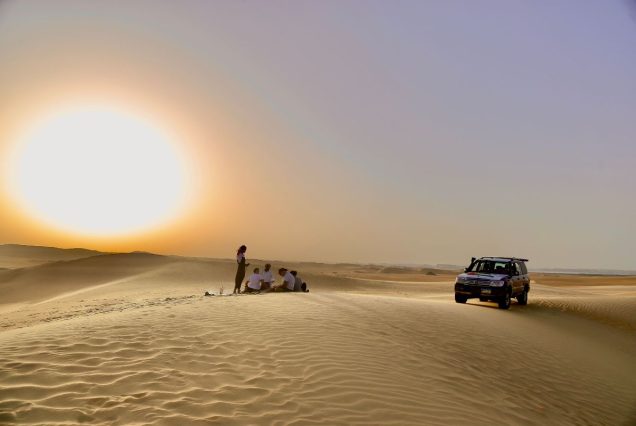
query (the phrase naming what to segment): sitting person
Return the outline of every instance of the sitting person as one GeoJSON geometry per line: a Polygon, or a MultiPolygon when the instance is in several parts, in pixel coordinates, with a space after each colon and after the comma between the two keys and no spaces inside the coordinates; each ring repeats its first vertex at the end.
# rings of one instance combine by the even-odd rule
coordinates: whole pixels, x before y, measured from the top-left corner
{"type": "Polygon", "coordinates": [[[245,284],[244,293],[250,293],[259,292],[261,289],[262,278],[259,272],[259,268],[254,268],[253,272],[248,279],[245,284]]]}
{"type": "Polygon", "coordinates": [[[302,285],[303,283],[301,278],[297,276],[297,271],[293,271],[289,272],[295,277],[294,289],[292,290],[295,292],[301,292],[302,290],[302,285]]]}
{"type": "Polygon", "coordinates": [[[263,274],[262,272],[261,274],[262,280],[263,280],[261,288],[263,290],[270,290],[274,281],[273,276],[271,269],[271,264],[269,264],[269,263],[265,265],[263,274]]]}
{"type": "Polygon", "coordinates": [[[273,291],[282,292],[293,291],[295,283],[295,277],[285,268],[279,268],[279,275],[283,277],[283,281],[280,285],[271,287],[273,291]]]}

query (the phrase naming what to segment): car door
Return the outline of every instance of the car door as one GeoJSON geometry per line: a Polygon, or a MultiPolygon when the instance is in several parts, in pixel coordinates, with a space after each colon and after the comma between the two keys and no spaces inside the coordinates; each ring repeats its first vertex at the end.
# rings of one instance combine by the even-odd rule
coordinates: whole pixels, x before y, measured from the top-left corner
{"type": "Polygon", "coordinates": [[[521,280],[524,287],[527,285],[529,286],[530,282],[530,280],[527,269],[525,263],[520,261],[519,264],[522,280],[521,280]]]}
{"type": "Polygon", "coordinates": [[[511,283],[514,297],[516,295],[522,292],[523,286],[521,271],[521,269],[517,262],[511,262],[511,283]]]}

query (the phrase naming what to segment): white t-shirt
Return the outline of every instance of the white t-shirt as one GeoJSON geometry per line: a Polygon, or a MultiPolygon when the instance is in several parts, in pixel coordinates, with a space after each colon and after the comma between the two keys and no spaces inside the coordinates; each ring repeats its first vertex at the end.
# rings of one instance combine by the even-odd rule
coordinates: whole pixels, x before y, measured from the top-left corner
{"type": "Polygon", "coordinates": [[[261,276],[265,283],[272,283],[273,281],[273,275],[271,269],[270,271],[266,271],[262,272],[261,276]]]}
{"type": "Polygon", "coordinates": [[[252,289],[259,290],[260,290],[261,286],[260,287],[260,282],[262,278],[260,274],[258,274],[254,273],[250,275],[248,283],[248,287],[252,289]]]}
{"type": "Polygon", "coordinates": [[[245,257],[243,253],[239,253],[237,256],[237,263],[240,263],[242,259],[246,258],[245,257]]]}
{"type": "Polygon", "coordinates": [[[295,282],[295,278],[288,270],[284,276],[284,280],[288,289],[293,291],[295,282]]]}

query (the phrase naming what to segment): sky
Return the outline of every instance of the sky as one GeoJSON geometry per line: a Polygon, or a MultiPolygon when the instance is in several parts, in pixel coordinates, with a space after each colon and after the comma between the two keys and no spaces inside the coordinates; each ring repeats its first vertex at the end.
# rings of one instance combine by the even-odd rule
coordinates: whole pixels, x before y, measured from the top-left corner
{"type": "MultiPolygon", "coordinates": [[[[232,257],[240,244],[248,245],[248,257],[336,262],[439,263],[465,264],[471,256],[523,256],[534,266],[636,269],[636,28],[635,8],[626,1],[457,1],[55,1],[0,1],[0,235],[0,242],[90,248],[115,251],[139,250],[197,256],[232,257]],[[163,223],[129,233],[97,235],[56,226],[36,216],[20,203],[10,174],[20,140],[49,113],[101,104],[144,119],[169,136],[184,169],[182,202],[163,223]]],[[[107,175],[124,177],[97,192],[107,199],[139,176],[149,175],[156,154],[150,148],[145,158],[134,158],[137,176],[124,176],[116,157],[103,164],[107,175]]],[[[165,181],[148,179],[133,200],[104,207],[102,223],[128,211],[142,211],[144,200],[162,195],[165,181]]],[[[63,207],[83,214],[88,199],[76,195],[63,207]]],[[[53,181],[56,168],[31,169],[37,178],[53,181]]],[[[61,152],[50,160],[62,168],[72,154],[61,152]]],[[[136,142],[118,134],[112,146],[136,142]]],[[[53,134],[47,143],[61,143],[53,134]]]]}

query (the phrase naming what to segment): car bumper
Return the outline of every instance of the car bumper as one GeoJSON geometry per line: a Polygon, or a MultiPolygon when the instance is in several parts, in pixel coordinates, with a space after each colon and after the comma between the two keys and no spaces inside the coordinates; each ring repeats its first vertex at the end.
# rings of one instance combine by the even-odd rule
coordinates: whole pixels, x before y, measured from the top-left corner
{"type": "Polygon", "coordinates": [[[494,287],[486,285],[475,285],[459,284],[455,284],[455,293],[466,297],[467,298],[475,298],[496,299],[500,298],[505,295],[506,287],[494,287]]]}

